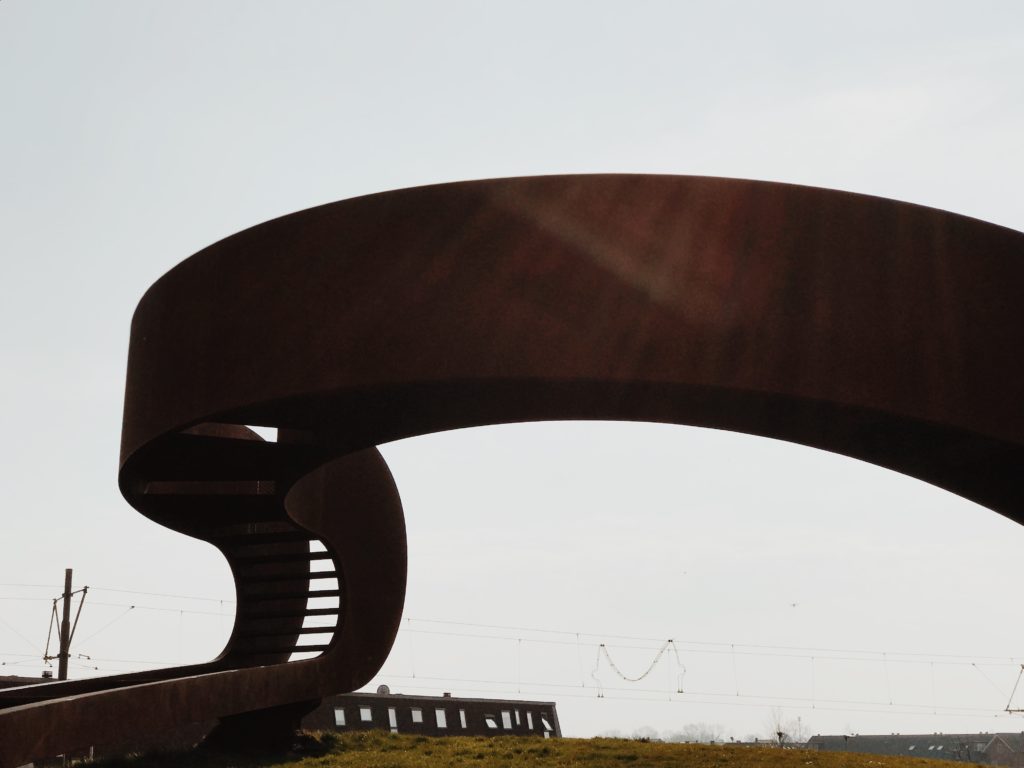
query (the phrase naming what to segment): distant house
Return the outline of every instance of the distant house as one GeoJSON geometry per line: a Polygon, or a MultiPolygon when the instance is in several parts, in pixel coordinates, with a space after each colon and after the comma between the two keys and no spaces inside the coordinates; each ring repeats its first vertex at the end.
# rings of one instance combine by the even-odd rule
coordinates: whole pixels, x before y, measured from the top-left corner
{"type": "Polygon", "coordinates": [[[900,734],[884,735],[824,735],[813,736],[807,743],[807,748],[822,751],[840,751],[895,756],[918,757],[1003,766],[1011,768],[1024,768],[1024,732],[1014,733],[939,734],[907,735],[900,734]]]}
{"type": "Polygon", "coordinates": [[[410,733],[434,736],[453,735],[501,735],[561,737],[555,702],[545,702],[497,699],[457,698],[449,695],[429,696],[393,694],[383,685],[376,693],[348,693],[326,697],[320,707],[302,719],[303,728],[311,730],[387,730],[394,733],[410,733]]]}

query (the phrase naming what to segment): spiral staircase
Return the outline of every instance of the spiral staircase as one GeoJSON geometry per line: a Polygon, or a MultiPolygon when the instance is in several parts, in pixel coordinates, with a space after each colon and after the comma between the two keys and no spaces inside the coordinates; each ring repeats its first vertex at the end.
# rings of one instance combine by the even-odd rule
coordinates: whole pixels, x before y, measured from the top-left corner
{"type": "Polygon", "coordinates": [[[497,179],[398,190],[332,203],[265,222],[209,246],[166,273],[145,293],[132,319],[119,478],[122,494],[136,510],[163,525],[214,544],[233,572],[239,607],[225,651],[208,664],[0,691],[0,767],[188,723],[216,720],[223,740],[289,732],[305,707],[325,695],[354,690],[369,681],[386,659],[401,619],[406,573],[405,523],[395,484],[376,447],[392,440],[458,428],[520,421],[570,419],[640,420],[742,431],[828,450],[919,478],[1024,523],[1024,354],[1024,234],[956,214],[864,195],[777,183],[706,177],[610,174],[497,179]],[[278,428],[278,440],[267,442],[244,425],[278,428]]]}

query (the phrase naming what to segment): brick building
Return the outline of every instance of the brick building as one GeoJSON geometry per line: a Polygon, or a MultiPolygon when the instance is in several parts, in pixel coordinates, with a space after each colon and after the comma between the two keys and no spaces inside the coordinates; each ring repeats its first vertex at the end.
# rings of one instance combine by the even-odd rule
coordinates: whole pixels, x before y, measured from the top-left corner
{"type": "Polygon", "coordinates": [[[379,729],[399,733],[411,733],[435,736],[448,735],[509,735],[559,737],[561,733],[555,703],[550,702],[452,697],[448,694],[433,696],[394,694],[382,685],[376,693],[357,693],[339,694],[325,698],[320,707],[303,719],[303,728],[310,730],[360,730],[379,729]]]}

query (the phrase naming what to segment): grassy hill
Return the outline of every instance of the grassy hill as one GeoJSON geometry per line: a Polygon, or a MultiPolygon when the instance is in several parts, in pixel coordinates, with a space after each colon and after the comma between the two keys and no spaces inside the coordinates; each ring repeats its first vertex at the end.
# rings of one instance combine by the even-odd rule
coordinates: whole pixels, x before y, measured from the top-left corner
{"type": "Polygon", "coordinates": [[[948,768],[948,761],[887,757],[868,755],[733,746],[648,743],[618,739],[549,739],[514,737],[454,737],[434,738],[378,732],[312,734],[298,752],[279,758],[258,758],[218,755],[197,750],[189,753],[158,754],[92,763],[103,768],[247,768],[259,766],[289,768],[417,768],[424,766],[461,766],[465,768],[529,767],[534,768],[622,768],[626,766],[656,766],[688,768],[948,768]]]}

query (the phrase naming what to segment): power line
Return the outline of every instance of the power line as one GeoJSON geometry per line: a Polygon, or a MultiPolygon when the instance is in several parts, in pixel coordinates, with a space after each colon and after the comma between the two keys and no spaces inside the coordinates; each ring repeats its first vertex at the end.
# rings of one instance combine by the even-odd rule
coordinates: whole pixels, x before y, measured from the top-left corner
{"type": "Polygon", "coordinates": [[[128,615],[135,607],[134,605],[128,607],[125,611],[104,625],[99,629],[80,641],[80,643],[86,642],[102,632],[121,619],[128,615]]]}
{"type": "Polygon", "coordinates": [[[1013,700],[1021,680],[1021,676],[1024,675],[1024,664],[1022,664],[1021,669],[1015,682],[1012,690],[1008,699],[1005,711],[1009,713],[1019,713],[1022,711],[1018,708],[1012,708],[1013,700]]]}
{"type": "Polygon", "coordinates": [[[139,665],[172,665],[177,662],[167,660],[154,660],[132,659],[115,659],[111,658],[88,656],[89,660],[107,663],[121,663],[139,665]]]}
{"type": "Polygon", "coordinates": [[[0,662],[0,666],[5,666],[9,667],[18,666],[29,664],[34,664],[38,663],[38,657],[33,657],[22,661],[14,662],[0,662]]]}
{"type": "MultiPolygon", "coordinates": [[[[813,699],[805,697],[750,694],[737,694],[711,691],[695,691],[676,697],[662,698],[666,691],[659,689],[608,686],[605,690],[620,694],[629,693],[651,694],[658,696],[606,694],[600,698],[621,701],[771,708],[781,705],[798,708],[851,713],[950,716],[981,718],[1006,717],[1006,712],[992,713],[986,708],[957,706],[941,706],[936,708],[931,704],[903,703],[895,705],[884,702],[858,699],[813,699]]],[[[493,687],[477,688],[459,686],[463,691],[504,695],[509,691],[492,686],[514,687],[525,686],[519,693],[530,695],[551,696],[554,689],[573,689],[573,684],[473,678],[436,677],[387,674],[388,679],[394,679],[478,684],[493,687]],[[546,691],[530,691],[529,686],[550,689],[546,691]]],[[[89,657],[87,661],[94,661],[103,664],[157,665],[170,665],[170,661],[89,657]]],[[[559,697],[594,698],[592,694],[575,693],[570,690],[559,690],[559,697]]],[[[74,659],[75,666],[94,671],[108,671],[97,665],[84,664],[74,659]]],[[[436,686],[409,684],[404,687],[434,691],[436,686]]],[[[24,662],[13,662],[10,666],[33,662],[29,660],[24,662]]]]}
{"type": "MultiPolygon", "coordinates": [[[[685,652],[706,654],[801,659],[821,661],[876,662],[884,661],[903,664],[939,664],[947,666],[977,667],[977,660],[993,660],[985,666],[1019,667],[1020,662],[1017,657],[932,653],[896,653],[847,649],[747,644],[735,644],[735,648],[745,648],[754,650],[734,650],[733,645],[717,642],[674,640],[673,644],[685,652]],[[812,652],[823,653],[844,653],[865,654],[860,656],[814,656],[812,652]],[[808,653],[780,653],[775,650],[802,650],[808,653]],[[966,661],[945,661],[941,659],[963,659],[966,661]],[[908,655],[915,658],[892,658],[908,655]],[[699,646],[694,648],[684,646],[699,646]]],[[[571,633],[566,631],[449,621],[408,618],[407,622],[415,621],[420,623],[475,627],[487,629],[518,629],[522,631],[583,637],[632,639],[638,641],[663,642],[657,639],[633,636],[590,633],[571,633]]],[[[580,645],[575,639],[565,641],[486,634],[455,632],[406,628],[406,633],[502,641],[519,641],[531,643],[573,646],[580,645]]],[[[97,601],[91,601],[92,606],[114,607],[173,613],[224,617],[223,613],[170,607],[97,601]]],[[[645,650],[658,651],[657,647],[619,644],[613,647],[625,650],[645,650]]],[[[50,602],[48,598],[0,598],[16,600],[37,600],[50,602]]],[[[134,593],[130,590],[118,590],[125,593],[134,593]]]]}
{"type": "MultiPolygon", "coordinates": [[[[766,707],[771,702],[822,710],[945,715],[993,716],[987,708],[937,705],[934,700],[929,705],[892,701],[889,664],[928,664],[933,671],[936,664],[954,667],[972,667],[996,692],[1005,695],[999,685],[983,671],[982,667],[1020,666],[1018,657],[924,652],[893,652],[847,648],[777,645],[654,638],[632,635],[605,634],[503,624],[499,625],[460,621],[407,617],[400,631],[412,641],[415,635],[507,642],[544,644],[575,647],[578,653],[582,645],[593,646],[598,656],[605,655],[613,671],[629,683],[643,680],[656,667],[671,645],[679,668],[684,669],[681,654],[714,654],[731,656],[735,665],[736,656],[775,658],[809,659],[812,666],[823,661],[883,664],[887,701],[871,701],[837,698],[820,698],[813,688],[810,697],[764,695],[740,692],[688,691],[677,698],[668,690],[668,701],[766,707]],[[623,673],[609,653],[613,650],[655,651],[655,658],[638,678],[631,678],[623,673]],[[620,640],[626,642],[612,646],[602,640],[620,640]],[[478,632],[457,631],[462,628],[482,630],[478,632]],[[848,707],[875,707],[871,709],[856,710],[848,707]],[[603,642],[582,641],[590,637],[603,642]]],[[[580,684],[588,693],[580,693],[577,685],[522,680],[522,670],[517,666],[516,681],[501,681],[413,676],[409,679],[433,680],[514,686],[518,689],[530,688],[564,689],[559,695],[590,698],[595,688],[581,678],[580,684]],[[565,692],[575,687],[577,694],[565,692]]],[[[92,602],[94,606],[116,607],[124,610],[85,639],[90,640],[135,610],[224,617],[222,612],[111,602],[92,602]]],[[[663,701],[666,691],[662,689],[627,687],[606,687],[599,683],[599,690],[640,696],[609,696],[617,699],[663,701]]],[[[232,604],[236,601],[198,596],[98,587],[92,588],[115,593],[232,604]]],[[[100,665],[162,665],[172,663],[134,659],[97,659],[100,665]]],[[[52,585],[0,585],[48,588],[52,585]]],[[[4,622],[24,640],[34,647],[30,641],[4,622]]],[[[99,665],[85,667],[95,671],[102,671],[99,665]]],[[[0,598],[30,600],[43,598],[0,598]]],[[[14,661],[11,665],[31,662],[14,661]]]]}
{"type": "MultiPolygon", "coordinates": [[[[813,682],[810,697],[766,695],[741,693],[738,688],[734,694],[714,691],[687,691],[686,700],[691,701],[694,695],[719,698],[725,703],[741,700],[765,700],[805,706],[811,709],[832,709],[834,705],[883,707],[887,711],[897,710],[912,714],[955,715],[961,713],[972,713],[976,716],[994,716],[994,708],[939,705],[935,703],[933,694],[931,703],[902,702],[898,704],[893,700],[889,664],[929,664],[930,670],[937,664],[954,667],[971,667],[1002,696],[1004,692],[981,668],[978,662],[952,660],[972,658],[962,655],[936,654],[941,660],[927,660],[927,654],[918,654],[913,658],[891,659],[883,651],[877,656],[842,657],[826,656],[823,660],[842,660],[865,664],[882,664],[885,675],[885,701],[850,700],[838,698],[821,698],[813,682]]],[[[642,645],[621,645],[617,648],[655,651],[655,657],[640,676],[631,677],[622,672],[609,653],[610,646],[605,643],[595,643],[596,661],[592,676],[597,685],[589,685],[582,680],[582,687],[593,690],[598,698],[604,698],[606,689],[665,696],[665,689],[607,687],[596,677],[602,656],[606,658],[613,671],[626,682],[641,681],[650,674],[671,645],[680,668],[684,667],[675,640],[662,642],[658,648],[642,645]]],[[[518,648],[524,642],[579,647],[577,639],[535,638],[512,637],[508,635],[414,629],[408,626],[402,629],[407,634],[433,635],[503,642],[515,640],[518,648]]],[[[809,654],[777,653],[753,648],[774,648],[778,646],[748,646],[752,650],[738,651],[731,647],[727,650],[706,646],[688,652],[695,655],[712,654],[797,658],[807,659],[813,664],[823,659],[809,654]]],[[[523,681],[519,669],[516,681],[466,680],[470,682],[515,686],[516,692],[523,692],[523,686],[559,689],[574,687],[566,683],[549,684],[537,681],[523,681]]],[[[480,626],[460,621],[457,626],[463,627],[480,626]]],[[[1006,661],[985,666],[1010,666],[1006,661]]],[[[414,674],[411,678],[434,679],[414,674]]],[[[442,680],[460,680],[456,678],[436,678],[442,680]]],[[[676,693],[683,693],[679,683],[676,693]]],[[[668,697],[672,701],[672,694],[669,690],[668,697]]],[[[986,657],[1000,659],[1004,657],[986,657]]]]}
{"type": "MultiPolygon", "coordinates": [[[[954,716],[990,719],[1008,717],[1005,713],[976,714],[988,711],[977,708],[947,708],[943,713],[901,709],[904,705],[875,705],[875,708],[854,708],[874,705],[870,702],[864,703],[851,702],[853,706],[841,707],[822,706],[812,707],[816,710],[850,713],[905,715],[954,716]]],[[[787,697],[742,697],[757,701],[733,701],[736,697],[732,694],[709,694],[729,698],[731,701],[722,701],[699,699],[690,697],[669,699],[631,696],[606,696],[602,699],[637,702],[670,703],[688,705],[738,706],[765,709],[776,707],[781,703],[803,700],[787,697]]],[[[461,691],[473,693],[506,694],[509,691],[490,688],[474,688],[460,687],[461,691]]],[[[559,697],[594,699],[592,695],[569,692],[558,692],[559,697]]],[[[420,690],[436,690],[436,686],[409,684],[403,687],[420,690]]],[[[550,696],[552,692],[523,690],[524,695],[550,696]]],[[[433,678],[417,677],[421,680],[436,680],[440,682],[452,682],[453,678],[433,678]]],[[[799,709],[813,709],[793,703],[793,707],[799,709]]],[[[400,675],[389,675],[389,677],[402,679],[408,677],[400,675]]],[[[514,683],[497,683],[496,684],[514,685],[514,683]]],[[[663,691],[651,691],[664,695],[663,691]]],[[[493,681],[478,681],[486,684],[493,681]]],[[[628,689],[609,689],[613,690],[630,690],[628,689]]],[[[930,705],[912,705],[929,707],[930,705]]]]}
{"type": "MultiPolygon", "coordinates": [[[[936,659],[959,659],[968,667],[981,660],[994,661],[1016,666],[1024,661],[1024,657],[923,652],[917,651],[885,651],[860,649],[742,643],[686,639],[674,639],[676,646],[696,646],[684,650],[695,651],[700,647],[723,648],[722,653],[733,653],[733,649],[752,649],[734,651],[740,655],[761,655],[787,658],[812,658],[802,653],[784,654],[778,651],[792,651],[812,654],[819,660],[870,661],[897,661],[908,664],[910,659],[925,659],[924,664],[936,659]],[[843,656],[825,656],[821,654],[848,654],[843,656]],[[772,653],[755,653],[751,651],[763,651],[772,653]]],[[[545,634],[563,635],[570,637],[623,640],[661,644],[665,638],[553,629],[505,624],[500,625],[450,620],[405,617],[406,627],[411,622],[429,624],[545,634]]],[[[237,601],[204,596],[149,592],[116,588],[91,586],[90,589],[126,594],[233,604],[237,601]]],[[[520,640],[518,637],[433,632],[408,629],[422,634],[442,634],[489,639],[520,640]]],[[[221,616],[219,613],[154,606],[135,605],[140,609],[190,613],[221,616]]],[[[55,585],[23,584],[0,584],[0,587],[26,587],[53,588],[55,585]]],[[[93,601],[92,604],[127,608],[130,604],[93,601]]],[[[0,600],[42,600],[46,598],[0,597],[0,600]]],[[[653,648],[620,645],[619,648],[657,650],[657,646],[653,648]]],[[[544,642],[531,638],[521,638],[533,642],[544,642]]],[[[574,639],[562,644],[576,644],[574,639]]]]}
{"type": "MultiPolygon", "coordinates": [[[[754,650],[742,651],[729,649],[715,650],[708,648],[687,648],[688,641],[673,641],[673,645],[679,646],[682,651],[697,654],[750,656],[757,657],[788,658],[821,661],[843,661],[869,663],[878,663],[883,660],[881,654],[877,657],[859,656],[814,656],[809,653],[804,654],[771,652],[767,650],[754,650]]],[[[522,638],[514,636],[448,632],[435,630],[406,629],[402,631],[413,634],[480,639],[499,641],[513,641],[518,640],[529,643],[571,646],[577,645],[575,640],[559,640],[535,638],[522,638]]],[[[939,664],[947,666],[975,666],[975,661],[931,661],[926,658],[918,659],[892,659],[887,656],[886,660],[890,663],[909,664],[939,664]]],[[[625,645],[619,644],[611,647],[626,650],[635,650],[658,651],[658,646],[625,645]]],[[[957,656],[936,654],[936,658],[993,659],[1004,659],[1004,657],[968,656],[957,656]]],[[[987,663],[986,666],[997,666],[1018,667],[1013,658],[1000,661],[987,663]]],[[[738,647],[755,648],[773,648],[773,646],[736,645],[738,647]]],[[[600,643],[587,643],[587,645],[600,645],[600,643]]]]}
{"type": "Polygon", "coordinates": [[[236,601],[232,599],[224,599],[202,596],[172,594],[170,593],[160,593],[131,590],[115,588],[99,587],[91,587],[91,589],[117,593],[141,595],[145,596],[202,601],[222,603],[235,603],[236,601]]]}
{"type": "MultiPolygon", "coordinates": [[[[593,671],[591,675],[595,680],[599,668],[602,655],[606,658],[610,667],[622,679],[629,682],[639,682],[646,678],[653,670],[658,662],[671,646],[678,666],[683,669],[685,674],[685,669],[673,640],[669,639],[662,645],[645,671],[637,677],[630,677],[624,674],[611,657],[605,644],[601,643],[598,647],[598,653],[593,671]]],[[[677,692],[682,693],[681,686],[681,674],[680,681],[677,692]]]]}
{"type": "Polygon", "coordinates": [[[32,597],[22,597],[0,596],[0,600],[17,601],[40,602],[50,602],[51,599],[46,597],[40,597],[36,598],[32,597]]]}
{"type": "Polygon", "coordinates": [[[0,583],[0,587],[29,588],[61,589],[61,585],[57,584],[34,584],[12,583],[0,583]]]}
{"type": "MultiPolygon", "coordinates": [[[[886,701],[876,701],[859,699],[817,698],[763,694],[737,694],[726,692],[696,690],[688,692],[677,697],[671,697],[667,700],[678,703],[695,703],[700,696],[726,700],[715,703],[728,704],[734,700],[771,702],[777,705],[802,705],[809,709],[818,709],[822,707],[810,706],[817,702],[837,705],[841,704],[865,707],[875,707],[880,711],[890,711],[901,708],[909,710],[905,714],[928,714],[927,710],[932,710],[934,705],[913,703],[890,704],[886,701]]],[[[517,685],[517,681],[471,678],[435,677],[419,675],[414,676],[388,673],[388,678],[457,683],[469,683],[512,687],[517,685]]],[[[609,686],[603,689],[625,693],[640,693],[658,695],[657,699],[650,697],[617,697],[654,702],[664,701],[665,689],[609,686]]],[[[993,716],[992,710],[981,707],[951,706],[939,706],[940,714],[955,714],[963,712],[984,713],[993,716]]],[[[576,687],[566,683],[553,683],[524,680],[521,685],[552,689],[564,688],[569,689],[576,687]]],[[[574,694],[583,698],[616,698],[591,694],[574,694]]],[[[508,693],[503,690],[489,689],[493,693],[508,693]]],[[[536,695],[552,695],[549,690],[536,695]]]]}
{"type": "Polygon", "coordinates": [[[994,688],[1001,696],[1005,696],[1005,690],[1001,688],[987,675],[979,668],[977,664],[970,665],[994,688]]]}
{"type": "Polygon", "coordinates": [[[8,623],[2,618],[0,618],[0,622],[12,632],[25,642],[31,647],[36,649],[41,655],[45,652],[15,628],[8,623]]]}
{"type": "MultiPolygon", "coordinates": [[[[720,650],[716,648],[725,644],[706,642],[695,648],[682,648],[688,653],[777,658],[791,658],[817,661],[844,661],[862,663],[875,663],[884,660],[888,663],[919,664],[972,667],[984,677],[976,661],[936,661],[927,659],[994,659],[1000,661],[985,666],[1017,666],[1011,660],[996,656],[968,656],[957,654],[937,654],[915,653],[913,658],[892,659],[884,652],[846,651],[854,653],[872,654],[865,656],[815,656],[808,654],[776,652],[768,649],[784,649],[839,653],[844,649],[818,649],[810,647],[739,644],[738,648],[746,648],[752,650],[735,650],[732,645],[720,650]]],[[[415,619],[408,617],[403,633],[495,641],[508,641],[580,647],[575,634],[561,631],[519,627],[523,631],[533,631],[543,634],[572,635],[573,639],[559,640],[543,638],[527,638],[502,635],[415,629],[408,626],[410,622],[490,629],[517,628],[510,625],[492,625],[450,621],[415,619]]],[[[125,608],[125,612],[112,621],[118,621],[134,609],[172,613],[223,617],[223,613],[133,604],[97,602],[92,605],[125,608]]],[[[616,649],[658,651],[658,648],[639,645],[616,645],[616,649]]],[[[674,641],[673,646],[678,656],[680,644],[698,644],[693,641],[674,641]]],[[[604,637],[634,638],[642,641],[647,639],[625,635],[604,635],[604,637]]],[[[603,637],[598,634],[579,633],[580,637],[603,637]]],[[[89,639],[107,627],[110,623],[91,635],[89,639]]]]}
{"type": "Polygon", "coordinates": [[[91,605],[96,606],[128,608],[134,607],[139,610],[145,610],[162,612],[179,613],[223,617],[224,614],[217,612],[172,608],[161,606],[152,606],[137,604],[116,603],[91,601],[91,605]]]}
{"type": "MultiPolygon", "coordinates": [[[[1024,660],[1017,657],[918,652],[901,652],[840,648],[828,648],[801,646],[755,644],[747,643],[731,643],[716,641],[677,639],[673,641],[680,645],[730,647],[772,650],[783,650],[825,653],[860,654],[880,657],[905,657],[967,659],[973,660],[986,659],[1005,661],[1016,664],[1024,660]]],[[[407,616],[407,621],[434,624],[450,625],[537,633],[636,641],[654,643],[662,643],[664,638],[648,637],[538,628],[533,628],[511,625],[498,625],[448,620],[422,619],[407,616]]]]}

